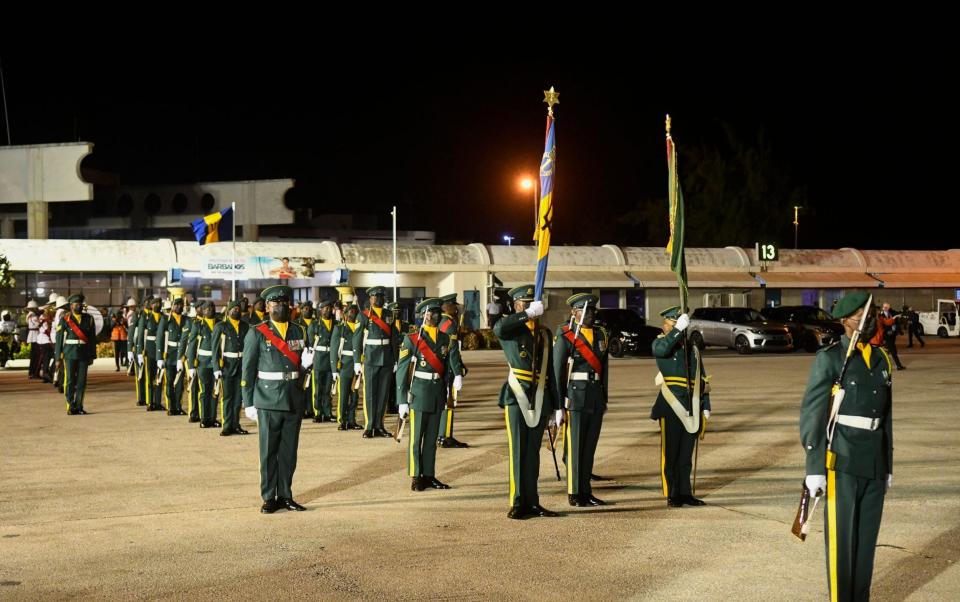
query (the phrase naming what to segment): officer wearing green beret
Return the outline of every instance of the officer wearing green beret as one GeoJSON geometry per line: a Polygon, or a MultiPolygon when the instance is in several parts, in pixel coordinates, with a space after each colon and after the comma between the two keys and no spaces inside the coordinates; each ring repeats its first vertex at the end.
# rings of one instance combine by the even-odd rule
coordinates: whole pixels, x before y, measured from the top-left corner
{"type": "Polygon", "coordinates": [[[136,315],[130,334],[128,338],[130,343],[130,351],[132,355],[131,361],[135,363],[135,387],[137,403],[138,406],[147,406],[147,394],[148,388],[146,384],[148,380],[143,364],[143,354],[141,330],[151,305],[153,299],[152,295],[147,295],[142,304],[140,309],[136,315]]]}
{"type": "Polygon", "coordinates": [[[213,395],[215,366],[213,359],[215,341],[214,330],[219,321],[216,316],[215,304],[211,301],[205,301],[200,307],[200,316],[194,321],[186,353],[187,362],[190,379],[197,391],[200,423],[201,428],[222,427],[217,411],[218,399],[213,395]]]}
{"type": "Polygon", "coordinates": [[[359,378],[354,369],[357,356],[353,346],[353,337],[359,326],[357,319],[360,310],[355,304],[351,303],[343,310],[344,320],[334,325],[331,337],[330,367],[334,383],[334,397],[337,403],[337,419],[339,423],[338,430],[342,431],[351,430],[359,430],[363,428],[356,422],[355,418],[359,395],[353,386],[353,378],[359,378]]]}
{"type": "Polygon", "coordinates": [[[544,313],[543,302],[534,300],[534,285],[525,285],[512,289],[509,293],[514,302],[515,313],[499,320],[494,327],[494,333],[498,337],[510,369],[507,382],[502,386],[498,405],[504,408],[509,454],[509,518],[521,520],[536,516],[551,517],[560,515],[540,506],[537,485],[540,462],[540,448],[546,423],[561,407],[556,397],[556,388],[552,354],[552,336],[548,328],[540,326],[537,319],[544,313]]]}
{"type": "Polygon", "coordinates": [[[334,422],[333,412],[331,400],[331,388],[333,381],[333,373],[330,360],[331,350],[331,340],[334,328],[333,317],[333,303],[330,299],[320,302],[320,316],[316,319],[312,318],[312,306],[305,309],[311,318],[303,317],[307,327],[307,336],[315,354],[310,393],[314,422],[334,422]]]}
{"type": "Polygon", "coordinates": [[[812,496],[826,493],[825,536],[827,579],[832,600],[869,600],[875,553],[885,496],[892,483],[893,448],[892,415],[892,384],[893,362],[884,348],[869,343],[877,328],[875,313],[867,293],[857,291],[846,295],[837,304],[832,313],[841,322],[845,331],[838,342],[819,350],[814,361],[800,410],[800,436],[806,455],[806,486],[812,496]],[[869,312],[858,342],[854,347],[850,343],[860,325],[864,312],[869,312]],[[834,412],[830,405],[832,397],[839,405],[834,412]],[[844,394],[834,396],[841,388],[844,394]]]}
{"type": "Polygon", "coordinates": [[[370,309],[360,314],[358,327],[353,334],[353,350],[361,354],[360,364],[354,363],[354,370],[359,374],[362,370],[363,378],[364,438],[381,437],[393,437],[384,427],[384,416],[396,367],[396,353],[394,349],[396,335],[394,327],[389,324],[384,307],[385,301],[385,287],[377,286],[367,289],[367,293],[370,298],[370,309]]]}
{"type": "Polygon", "coordinates": [[[701,506],[706,503],[692,495],[691,476],[694,449],[698,437],[702,435],[711,410],[708,384],[698,348],[694,345],[687,345],[688,355],[684,360],[684,332],[689,325],[689,317],[677,305],[660,313],[664,320],[661,333],[652,343],[652,352],[656,360],[659,372],[655,380],[661,390],[651,412],[651,419],[659,421],[661,436],[661,475],[662,489],[669,507],[701,506]]]}
{"type": "Polygon", "coordinates": [[[456,293],[441,297],[442,307],[442,315],[439,328],[451,338],[451,360],[453,368],[446,376],[448,391],[448,397],[441,426],[439,445],[445,448],[465,448],[470,446],[454,438],[454,414],[458,399],[459,392],[462,388],[462,379],[467,373],[467,369],[463,364],[461,356],[459,338],[460,316],[456,293]]]}
{"type": "Polygon", "coordinates": [[[96,357],[96,329],[93,317],[83,311],[85,297],[81,294],[76,294],[69,297],[70,310],[64,313],[60,320],[58,336],[56,340],[54,355],[57,361],[57,371],[62,373],[64,380],[63,385],[68,415],[87,414],[83,405],[88,369],[96,357]]]}
{"type": "Polygon", "coordinates": [[[213,342],[213,354],[211,364],[214,370],[214,382],[220,381],[221,400],[220,421],[222,425],[221,436],[228,436],[236,434],[245,435],[249,433],[240,426],[239,417],[241,409],[241,373],[244,341],[250,328],[249,324],[242,318],[241,304],[232,299],[228,304],[225,318],[214,325],[212,336],[213,342]]]}
{"type": "Polygon", "coordinates": [[[262,513],[272,513],[281,509],[301,511],[306,509],[292,499],[292,480],[296,467],[300,428],[305,400],[301,380],[304,373],[312,367],[314,351],[308,347],[305,333],[300,325],[290,322],[292,289],[284,284],[266,288],[261,295],[266,301],[268,320],[250,328],[244,341],[241,388],[243,404],[247,418],[258,421],[259,433],[262,513]]]}
{"type": "Polygon", "coordinates": [[[452,367],[450,352],[451,341],[448,335],[439,330],[438,326],[441,316],[441,299],[433,298],[422,301],[416,308],[417,312],[423,315],[423,325],[418,334],[410,334],[405,336],[399,356],[397,397],[400,402],[399,413],[402,419],[409,415],[410,437],[408,452],[409,473],[412,479],[411,490],[422,491],[427,488],[446,489],[450,487],[436,479],[435,464],[438,435],[441,417],[447,398],[446,374],[452,367]]]}
{"type": "Polygon", "coordinates": [[[603,419],[608,400],[608,354],[609,336],[605,329],[594,327],[598,298],[588,293],[577,293],[568,298],[567,303],[571,308],[571,323],[562,325],[556,333],[553,352],[554,372],[557,377],[557,398],[563,400],[565,411],[558,422],[566,422],[567,426],[564,430],[564,451],[567,480],[568,503],[579,507],[603,505],[603,501],[593,496],[590,480],[603,419]]]}
{"type": "Polygon", "coordinates": [[[181,405],[181,399],[184,389],[184,380],[180,374],[184,369],[186,347],[188,342],[191,325],[191,321],[183,315],[184,307],[184,302],[182,298],[175,298],[172,303],[170,314],[161,316],[157,331],[157,343],[156,356],[158,375],[162,377],[163,399],[169,416],[186,415],[181,405]]]}

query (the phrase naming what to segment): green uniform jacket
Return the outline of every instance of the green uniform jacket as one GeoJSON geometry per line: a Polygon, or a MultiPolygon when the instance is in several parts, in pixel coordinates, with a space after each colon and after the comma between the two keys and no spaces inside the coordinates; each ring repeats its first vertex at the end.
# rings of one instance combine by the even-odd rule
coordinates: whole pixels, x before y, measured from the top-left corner
{"type": "Polygon", "coordinates": [[[397,341],[396,329],[390,326],[389,321],[384,321],[390,331],[385,331],[372,321],[368,316],[372,309],[360,314],[358,318],[358,327],[353,334],[353,349],[362,354],[362,363],[372,366],[391,366],[395,363],[397,355],[395,348],[397,341]],[[364,336],[366,332],[366,340],[388,340],[388,345],[364,345],[364,336]]]}
{"type": "MultiPolygon", "coordinates": [[[[660,335],[652,342],[652,353],[656,360],[658,369],[668,385],[671,391],[684,406],[689,410],[691,404],[688,388],[683,382],[671,382],[671,378],[676,379],[683,379],[687,378],[681,339],[682,332],[674,329],[669,333],[660,335]]],[[[656,419],[675,414],[661,392],[658,396],[651,412],[651,419],[656,419]]],[[[711,410],[709,393],[706,392],[707,374],[701,364],[701,410],[711,410]]],[[[697,362],[692,343],[688,345],[689,352],[689,377],[691,388],[696,375],[697,362]]]]}
{"type": "MultiPolygon", "coordinates": [[[[344,366],[352,366],[354,362],[354,356],[345,356],[340,357],[340,365],[338,365],[338,353],[349,351],[353,352],[353,342],[355,332],[350,329],[347,322],[335,323],[331,336],[330,343],[331,350],[329,360],[332,371],[337,372],[344,366]],[[340,347],[341,340],[343,343],[342,351],[340,347]]],[[[359,331],[359,327],[355,330],[359,331]]]]}
{"type": "Polygon", "coordinates": [[[568,409],[590,413],[606,411],[608,396],[608,354],[609,336],[605,328],[593,327],[593,344],[589,342],[583,333],[579,333],[579,339],[592,350],[601,363],[601,373],[598,375],[590,364],[570,342],[565,334],[569,331],[576,335],[576,329],[564,324],[558,328],[554,341],[553,357],[554,373],[557,377],[557,396],[561,403],[565,403],[565,398],[569,399],[570,405],[568,409]],[[568,360],[572,353],[573,359],[572,373],[587,373],[589,380],[567,380],[568,360]]]}
{"type": "Polygon", "coordinates": [[[452,369],[448,375],[447,382],[452,382],[454,376],[459,375],[464,376],[465,370],[462,361],[458,339],[458,325],[450,315],[443,314],[439,325],[440,331],[449,335],[451,341],[450,350],[452,369]]]}
{"type": "MultiPolygon", "coordinates": [[[[535,370],[532,355],[534,338],[526,323],[529,319],[523,311],[499,319],[494,328],[494,333],[499,339],[510,369],[531,372],[535,370]]],[[[548,328],[538,326],[538,331],[546,333],[537,344],[538,361],[543,353],[547,353],[547,381],[545,385],[543,411],[554,411],[562,407],[557,397],[556,380],[553,363],[548,355],[552,353],[551,334],[548,328]]],[[[501,390],[498,403],[500,407],[517,404],[516,397],[506,381],[501,390]]],[[[534,403],[534,390],[532,381],[518,376],[520,383],[530,402],[534,403]]]]}
{"type": "Polygon", "coordinates": [[[237,378],[241,376],[243,345],[250,327],[243,319],[238,321],[239,333],[227,319],[215,324],[212,335],[213,341],[213,370],[220,369],[224,377],[237,378]],[[222,353],[238,354],[238,357],[224,357],[222,353]]]}
{"type": "Polygon", "coordinates": [[[213,319],[214,323],[213,328],[210,328],[204,318],[197,317],[195,320],[190,332],[189,339],[185,353],[188,367],[200,367],[216,369],[216,364],[213,363],[213,349],[214,341],[213,332],[219,322],[216,318],[213,319]],[[200,349],[210,354],[200,353],[200,349]]]}
{"type": "Polygon", "coordinates": [[[263,313],[263,317],[258,316],[256,310],[251,310],[251,314],[248,316],[242,316],[240,320],[246,321],[251,327],[255,326],[264,321],[268,321],[270,316],[265,312],[263,313]]]}
{"type": "MultiPolygon", "coordinates": [[[[302,413],[304,408],[304,392],[299,377],[292,377],[286,380],[270,380],[258,377],[259,372],[282,372],[290,374],[301,371],[284,354],[277,350],[255,326],[251,326],[244,340],[241,388],[243,406],[261,409],[302,413]]],[[[288,323],[285,340],[293,353],[300,357],[306,344],[306,335],[301,326],[295,323],[288,323]]],[[[272,321],[267,321],[267,325],[278,338],[282,338],[272,321]]]]}
{"type": "Polygon", "coordinates": [[[190,336],[190,331],[193,325],[192,319],[187,316],[182,316],[179,325],[171,315],[163,315],[160,319],[157,329],[156,352],[156,361],[167,366],[176,366],[178,360],[184,358],[186,349],[190,336]],[[172,346],[174,342],[178,344],[172,346]]]}
{"type": "Polygon", "coordinates": [[[140,318],[138,328],[138,351],[147,357],[156,358],[157,356],[158,341],[156,339],[158,332],[159,322],[163,314],[155,314],[151,311],[146,311],[140,318]]]}
{"type": "Polygon", "coordinates": [[[397,373],[397,403],[410,403],[411,408],[417,412],[434,413],[440,412],[445,406],[447,399],[446,375],[452,368],[450,348],[451,342],[448,335],[438,330],[436,343],[424,331],[421,335],[421,349],[418,353],[413,339],[416,335],[405,336],[399,356],[399,363],[397,373]],[[441,362],[442,370],[437,379],[414,378],[411,389],[411,371],[432,374],[437,374],[430,362],[424,359],[423,349],[429,347],[441,362]],[[412,393],[410,400],[408,402],[408,392],[412,393]]]}
{"type": "Polygon", "coordinates": [[[336,328],[336,323],[331,319],[331,326],[329,330],[324,323],[322,318],[315,318],[307,327],[307,334],[308,346],[313,348],[315,353],[314,362],[314,370],[318,372],[331,370],[331,354],[336,354],[336,349],[331,348],[331,341],[333,332],[336,328]],[[317,348],[322,347],[328,348],[324,351],[317,348]]]}
{"type": "Polygon", "coordinates": [[[96,358],[96,331],[94,319],[91,315],[84,313],[80,315],[79,321],[75,321],[77,317],[71,312],[65,312],[57,327],[58,331],[56,339],[54,355],[55,358],[76,361],[84,360],[89,362],[96,358]],[[73,321],[87,338],[87,343],[81,344],[67,343],[67,341],[77,341],[81,340],[67,323],[67,319],[73,321]]]}
{"type": "MultiPolygon", "coordinates": [[[[870,367],[867,366],[861,352],[855,351],[842,383],[845,394],[839,409],[839,414],[880,419],[880,426],[873,431],[837,424],[831,449],[837,454],[836,471],[866,478],[885,479],[887,474],[892,474],[893,459],[892,406],[892,366],[890,358],[881,347],[871,346],[870,367]]],[[[825,474],[826,452],[826,430],[831,389],[841,370],[849,340],[844,334],[840,341],[821,350],[816,355],[801,406],[800,421],[801,442],[806,452],[806,474],[825,474]]]]}

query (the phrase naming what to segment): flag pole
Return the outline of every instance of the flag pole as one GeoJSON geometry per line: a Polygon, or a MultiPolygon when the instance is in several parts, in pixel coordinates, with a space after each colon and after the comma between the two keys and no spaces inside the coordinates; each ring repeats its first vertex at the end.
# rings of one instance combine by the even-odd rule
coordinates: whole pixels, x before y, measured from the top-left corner
{"type": "Polygon", "coordinates": [[[396,206],[393,206],[391,213],[392,217],[392,227],[393,249],[393,301],[397,303],[397,211],[396,206]]]}
{"type": "Polygon", "coordinates": [[[236,202],[232,202],[232,266],[231,271],[232,275],[231,290],[231,300],[236,301],[236,221],[237,217],[236,208],[236,202]]]}

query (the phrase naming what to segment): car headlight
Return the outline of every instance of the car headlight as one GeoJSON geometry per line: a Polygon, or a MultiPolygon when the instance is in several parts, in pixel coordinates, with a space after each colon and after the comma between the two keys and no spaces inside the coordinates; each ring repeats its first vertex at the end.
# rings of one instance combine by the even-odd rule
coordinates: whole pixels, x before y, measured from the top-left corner
{"type": "Polygon", "coordinates": [[[761,331],[757,329],[751,328],[747,328],[748,331],[754,334],[761,334],[761,331]]]}

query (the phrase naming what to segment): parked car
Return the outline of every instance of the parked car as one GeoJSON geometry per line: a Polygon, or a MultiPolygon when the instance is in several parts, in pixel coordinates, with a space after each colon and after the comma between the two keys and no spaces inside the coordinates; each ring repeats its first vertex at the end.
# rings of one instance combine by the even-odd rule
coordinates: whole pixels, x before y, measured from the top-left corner
{"type": "Polygon", "coordinates": [[[609,352],[613,357],[622,357],[627,354],[639,354],[650,355],[652,342],[663,331],[658,328],[647,326],[644,320],[633,311],[626,309],[599,309],[594,323],[607,329],[610,335],[609,352]]]}
{"type": "Polygon", "coordinates": [[[779,322],[770,321],[754,309],[741,307],[710,307],[696,309],[691,316],[690,331],[690,341],[701,349],[708,345],[716,345],[735,349],[742,354],[763,350],[790,351],[794,348],[792,337],[787,326],[779,322]]]}
{"type": "Polygon", "coordinates": [[[784,323],[790,329],[795,348],[800,348],[813,352],[823,347],[839,340],[844,331],[842,325],[825,311],[815,306],[780,306],[778,307],[764,308],[761,312],[767,319],[784,323]]]}
{"type": "Polygon", "coordinates": [[[937,311],[923,312],[919,313],[920,325],[921,334],[931,335],[935,334],[942,338],[960,335],[960,322],[958,322],[958,307],[960,304],[956,301],[948,299],[939,299],[937,302],[937,311]]]}

